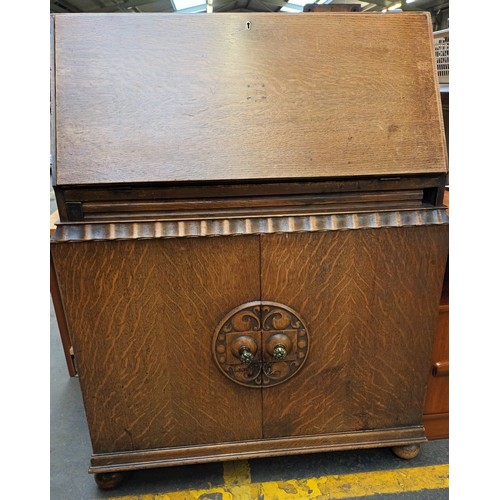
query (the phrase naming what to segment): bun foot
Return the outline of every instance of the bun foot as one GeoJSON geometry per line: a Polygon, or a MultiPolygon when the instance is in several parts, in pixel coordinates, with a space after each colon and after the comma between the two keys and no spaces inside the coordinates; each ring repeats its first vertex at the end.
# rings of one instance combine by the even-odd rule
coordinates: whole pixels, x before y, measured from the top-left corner
{"type": "Polygon", "coordinates": [[[105,490],[111,490],[116,488],[120,486],[124,479],[125,475],[123,472],[112,472],[110,473],[99,473],[95,474],[94,478],[96,483],[100,489],[105,490]]]}
{"type": "Polygon", "coordinates": [[[403,459],[408,460],[412,459],[418,456],[420,451],[420,445],[414,444],[409,445],[401,446],[396,446],[392,447],[392,452],[398,457],[403,459]]]}

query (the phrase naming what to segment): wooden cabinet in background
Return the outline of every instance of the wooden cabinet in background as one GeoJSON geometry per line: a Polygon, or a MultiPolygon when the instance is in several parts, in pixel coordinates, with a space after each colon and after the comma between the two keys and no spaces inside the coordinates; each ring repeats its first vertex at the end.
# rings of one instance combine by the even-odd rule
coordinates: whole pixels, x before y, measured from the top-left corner
{"type": "Polygon", "coordinates": [[[430,376],[429,377],[424,410],[424,425],[428,439],[449,438],[449,342],[448,338],[449,332],[449,305],[443,301],[439,308],[438,322],[434,342],[430,376]]]}
{"type": "MultiPolygon", "coordinates": [[[[442,291],[436,330],[434,338],[433,349],[424,409],[424,424],[426,432],[426,437],[429,439],[449,438],[449,268],[447,264],[444,282],[442,291]]],[[[446,189],[444,199],[444,205],[449,206],[449,193],[446,189]]]]}

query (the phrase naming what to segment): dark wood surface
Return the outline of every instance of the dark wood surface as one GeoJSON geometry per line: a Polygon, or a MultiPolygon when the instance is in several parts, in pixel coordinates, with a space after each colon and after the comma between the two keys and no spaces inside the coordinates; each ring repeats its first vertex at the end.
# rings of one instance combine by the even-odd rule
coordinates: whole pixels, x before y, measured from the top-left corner
{"type": "Polygon", "coordinates": [[[354,13],[320,13],[291,16],[269,13],[227,13],[208,16],[164,14],[67,14],[55,17],[55,67],[57,178],[58,185],[176,181],[307,178],[364,175],[445,172],[447,163],[429,14],[420,12],[385,15],[354,13]]]}
{"type": "MultiPolygon", "coordinates": [[[[238,198],[245,197],[250,199],[257,196],[267,197],[285,195],[309,195],[378,192],[422,189],[426,190],[438,187],[442,182],[443,174],[426,174],[419,175],[362,177],[322,180],[280,181],[223,183],[177,184],[160,183],[136,184],[125,186],[116,185],[71,186],[64,189],[65,201],[99,202],[127,202],[157,200],[192,200],[238,198]]],[[[56,186],[57,191],[62,189],[56,186]]]]}
{"type": "Polygon", "coordinates": [[[53,245],[52,250],[75,353],[93,448],[96,453],[254,439],[261,437],[261,397],[259,391],[243,390],[220,373],[212,359],[212,334],[222,315],[235,305],[259,298],[259,237],[236,238],[136,241],[53,245]]]}
{"type": "Polygon", "coordinates": [[[310,333],[310,350],[308,362],[297,376],[279,386],[263,391],[263,415],[264,437],[271,437],[373,429],[420,424],[437,310],[446,260],[447,240],[447,226],[428,227],[396,228],[316,234],[272,235],[262,236],[262,296],[264,300],[272,299],[289,305],[301,313],[310,333]]]}
{"type": "Polygon", "coordinates": [[[343,450],[398,446],[421,443],[426,442],[422,425],[413,427],[321,435],[311,435],[271,439],[249,440],[244,442],[222,443],[189,447],[174,447],[166,449],[155,449],[132,452],[101,454],[93,454],[89,471],[95,473],[110,472],[118,470],[128,470],[154,468],[158,467],[232,460],[258,458],[272,456],[283,456],[297,454],[325,452],[343,450]]]}
{"type": "Polygon", "coordinates": [[[283,214],[300,211],[304,213],[320,212],[362,212],[370,210],[387,210],[393,208],[416,208],[440,205],[446,175],[440,174],[364,177],[332,180],[283,181],[224,184],[217,183],[195,184],[131,184],[127,186],[114,185],[55,187],[58,203],[62,204],[61,221],[146,220],[177,218],[229,217],[243,214],[254,215],[283,214]]]}
{"type": "Polygon", "coordinates": [[[105,202],[88,202],[82,205],[82,219],[90,221],[95,220],[138,219],[195,218],[226,217],[240,215],[287,214],[291,212],[312,213],[370,211],[381,210],[393,208],[421,208],[423,204],[423,190],[400,191],[337,194],[281,196],[244,198],[205,199],[191,200],[124,202],[111,201],[105,202]]]}

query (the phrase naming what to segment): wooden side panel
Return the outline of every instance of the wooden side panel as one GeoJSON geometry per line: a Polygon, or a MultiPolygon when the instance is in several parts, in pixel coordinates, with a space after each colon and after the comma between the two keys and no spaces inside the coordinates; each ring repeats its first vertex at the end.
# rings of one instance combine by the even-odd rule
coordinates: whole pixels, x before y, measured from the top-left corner
{"type": "Polygon", "coordinates": [[[295,377],[278,386],[263,390],[263,409],[264,437],[340,432],[415,425],[421,424],[426,383],[447,251],[447,226],[372,229],[311,234],[262,236],[262,298],[287,304],[301,314],[310,334],[310,351],[304,367],[295,377]]]}
{"type": "Polygon", "coordinates": [[[99,453],[234,441],[261,438],[261,399],[259,390],[245,390],[224,377],[213,362],[211,345],[213,332],[225,313],[242,302],[259,299],[259,237],[236,238],[99,242],[52,244],[52,251],[75,353],[94,452],[99,453]]]}
{"type": "Polygon", "coordinates": [[[71,351],[71,343],[66,322],[66,319],[63,306],[55,273],[52,256],[50,256],[50,292],[53,306],[64,354],[69,375],[72,377],[77,374],[76,368],[73,362],[71,351]]]}
{"type": "Polygon", "coordinates": [[[279,13],[226,13],[210,15],[140,14],[84,14],[55,16],[55,70],[57,102],[57,184],[61,185],[141,182],[264,179],[280,179],[441,172],[446,171],[446,154],[428,13],[376,14],[321,13],[290,16],[279,13]]]}
{"type": "Polygon", "coordinates": [[[51,179],[51,184],[56,184],[56,160],[55,129],[55,115],[56,111],[55,90],[55,63],[54,30],[54,18],[51,14],[50,21],[50,157],[51,179]]]}

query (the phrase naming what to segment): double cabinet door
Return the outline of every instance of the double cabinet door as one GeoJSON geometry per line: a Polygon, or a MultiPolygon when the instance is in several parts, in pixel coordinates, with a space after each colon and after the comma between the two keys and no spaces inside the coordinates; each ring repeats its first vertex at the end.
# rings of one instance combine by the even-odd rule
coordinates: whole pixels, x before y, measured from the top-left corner
{"type": "Polygon", "coordinates": [[[160,448],[408,426],[420,424],[438,303],[447,249],[447,234],[443,226],[408,227],[228,237],[163,239],[53,244],[52,252],[73,345],[94,453],[160,448]]]}

